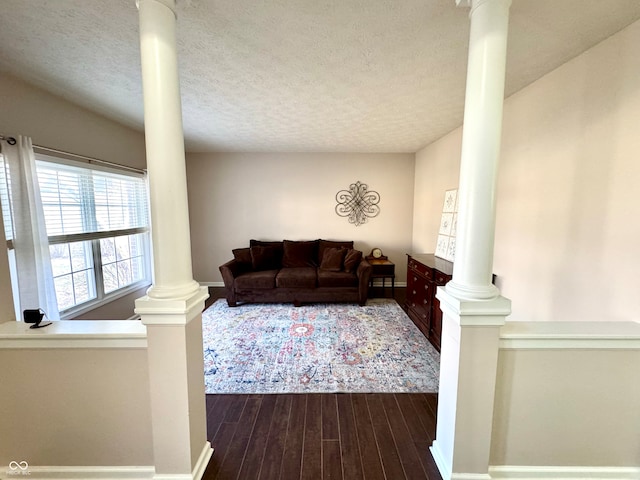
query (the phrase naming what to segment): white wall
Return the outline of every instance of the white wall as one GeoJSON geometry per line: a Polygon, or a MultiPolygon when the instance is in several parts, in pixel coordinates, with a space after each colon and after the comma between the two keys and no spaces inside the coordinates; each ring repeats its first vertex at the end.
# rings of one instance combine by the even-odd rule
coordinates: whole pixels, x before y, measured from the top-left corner
{"type": "MultiPolygon", "coordinates": [[[[23,82],[16,78],[3,73],[0,78],[0,134],[17,137],[19,135],[31,136],[35,145],[57,149],[138,168],[144,168],[146,164],[144,133],[130,129],[23,82]]],[[[80,318],[109,319],[126,319],[133,315],[133,300],[144,295],[144,288],[134,294],[107,304],[97,311],[88,313],[80,318]]],[[[4,305],[4,298],[10,295],[10,280],[3,264],[7,261],[3,249],[0,261],[0,299],[4,305]]],[[[0,306],[0,322],[15,318],[13,312],[9,317],[0,306]]]]}
{"type": "Polygon", "coordinates": [[[144,136],[143,132],[131,129],[85,109],[2,72],[0,79],[0,133],[6,136],[31,135],[34,144],[109,161],[138,168],[145,168],[146,162],[144,136]]]}
{"type": "Polygon", "coordinates": [[[324,239],[355,240],[355,247],[367,254],[377,245],[395,263],[398,282],[406,282],[406,254],[411,248],[414,160],[414,155],[410,154],[218,154],[187,154],[187,171],[194,277],[201,282],[222,282],[218,266],[232,258],[232,249],[249,246],[249,239],[298,240],[324,239]],[[357,227],[335,213],[335,193],[360,180],[381,195],[380,214],[366,223],[357,227]]]}
{"type": "MultiPolygon", "coordinates": [[[[505,106],[502,153],[497,196],[497,222],[494,267],[502,293],[513,301],[511,320],[607,320],[640,320],[640,296],[636,293],[640,282],[640,221],[640,194],[638,188],[640,177],[640,61],[640,21],[635,23],[507,99],[505,106]]],[[[434,248],[441,203],[432,203],[448,189],[456,187],[452,179],[458,168],[461,136],[460,129],[419,152],[416,157],[416,180],[414,250],[434,248]],[[438,193],[427,196],[418,192],[428,185],[438,193]]]]}
{"type": "Polygon", "coordinates": [[[412,249],[417,253],[431,253],[435,251],[437,237],[443,208],[445,190],[458,189],[461,151],[461,143],[462,129],[457,129],[439,140],[416,153],[415,183],[412,249]]]}

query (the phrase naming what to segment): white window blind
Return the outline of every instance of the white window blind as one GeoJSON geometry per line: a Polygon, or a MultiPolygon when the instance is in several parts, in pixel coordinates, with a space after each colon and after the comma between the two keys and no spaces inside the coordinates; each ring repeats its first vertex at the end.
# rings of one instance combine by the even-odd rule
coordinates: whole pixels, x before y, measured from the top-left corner
{"type": "Polygon", "coordinates": [[[11,209],[10,192],[7,187],[10,181],[10,175],[8,167],[2,154],[0,154],[0,202],[2,210],[2,214],[8,249],[12,249],[12,243],[14,236],[11,209]]]}
{"type": "Polygon", "coordinates": [[[80,234],[84,239],[109,237],[118,231],[146,231],[148,224],[148,211],[146,185],[143,177],[101,171],[38,160],[36,164],[48,236],[54,243],[71,239],[80,234]]]}

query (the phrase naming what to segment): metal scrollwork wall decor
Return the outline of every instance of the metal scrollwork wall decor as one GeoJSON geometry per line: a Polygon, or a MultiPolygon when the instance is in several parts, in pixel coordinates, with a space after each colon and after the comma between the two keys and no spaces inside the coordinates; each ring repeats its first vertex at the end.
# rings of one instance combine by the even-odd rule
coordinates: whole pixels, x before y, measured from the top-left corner
{"type": "Polygon", "coordinates": [[[340,190],[336,195],[336,200],[338,203],[335,208],[337,215],[344,217],[348,217],[348,221],[356,226],[360,225],[367,222],[369,218],[376,217],[380,211],[378,204],[380,201],[380,195],[376,192],[368,189],[368,185],[357,181],[349,186],[349,190],[340,190]]]}

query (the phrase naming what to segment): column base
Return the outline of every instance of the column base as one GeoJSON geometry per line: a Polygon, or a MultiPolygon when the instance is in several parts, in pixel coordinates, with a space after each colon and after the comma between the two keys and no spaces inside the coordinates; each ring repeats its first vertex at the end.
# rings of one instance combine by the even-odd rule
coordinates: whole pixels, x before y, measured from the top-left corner
{"type": "Polygon", "coordinates": [[[204,302],[209,296],[208,287],[198,285],[197,289],[188,297],[166,298],[165,299],[153,298],[148,295],[140,298],[135,301],[135,313],[141,316],[142,323],[146,325],[162,324],[167,325],[185,325],[202,313],[204,306],[204,302]]]}
{"type": "Polygon", "coordinates": [[[481,301],[494,299],[500,296],[500,290],[494,285],[471,286],[459,284],[454,281],[450,281],[445,287],[448,293],[456,298],[470,301],[481,300],[481,301]]]}
{"type": "Polygon", "coordinates": [[[136,310],[147,329],[149,380],[155,472],[154,480],[188,480],[201,477],[212,453],[211,447],[206,437],[206,415],[202,328],[201,316],[208,293],[208,287],[199,287],[193,296],[187,298],[158,300],[147,296],[136,300],[136,310]]]}
{"type": "Polygon", "coordinates": [[[436,295],[443,312],[439,394],[436,437],[431,450],[443,479],[488,479],[489,454],[490,450],[500,328],[504,325],[506,316],[510,313],[510,300],[500,296],[491,300],[469,301],[452,296],[445,288],[439,287],[436,295]]]}

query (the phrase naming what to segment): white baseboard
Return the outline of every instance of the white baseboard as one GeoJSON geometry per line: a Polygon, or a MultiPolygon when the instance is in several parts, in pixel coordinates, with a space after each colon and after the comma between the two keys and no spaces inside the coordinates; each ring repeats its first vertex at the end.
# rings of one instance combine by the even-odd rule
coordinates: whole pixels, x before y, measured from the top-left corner
{"type": "Polygon", "coordinates": [[[451,480],[492,480],[492,477],[488,474],[466,473],[452,473],[451,480]]]}
{"type": "Polygon", "coordinates": [[[214,450],[211,445],[209,441],[206,441],[202,451],[195,466],[193,470],[192,475],[193,480],[200,480],[202,477],[214,452],[214,450]]]}
{"type": "Polygon", "coordinates": [[[155,470],[154,466],[116,466],[112,467],[98,466],[29,466],[26,471],[19,474],[14,474],[8,473],[6,478],[52,479],[61,480],[136,480],[153,479],[155,470]]]}
{"type": "Polygon", "coordinates": [[[220,281],[215,281],[217,282],[200,282],[198,283],[202,286],[215,287],[224,287],[224,282],[220,281]]]}
{"type": "MultiPolygon", "coordinates": [[[[191,474],[156,474],[154,466],[65,466],[29,466],[22,470],[14,472],[8,470],[6,479],[12,479],[27,478],[35,480],[148,480],[201,480],[214,451],[210,444],[207,440],[191,474]]],[[[0,478],[6,478],[1,475],[5,472],[0,471],[0,478]]]]}
{"type": "Polygon", "coordinates": [[[558,480],[631,480],[640,478],[640,467],[594,467],[572,466],[563,467],[559,466],[491,466],[489,469],[490,478],[504,480],[535,480],[539,479],[558,480]]]}
{"type": "Polygon", "coordinates": [[[429,448],[433,458],[443,479],[444,480],[451,480],[451,467],[445,459],[441,452],[440,445],[437,440],[434,440],[433,445],[429,448]]]}

